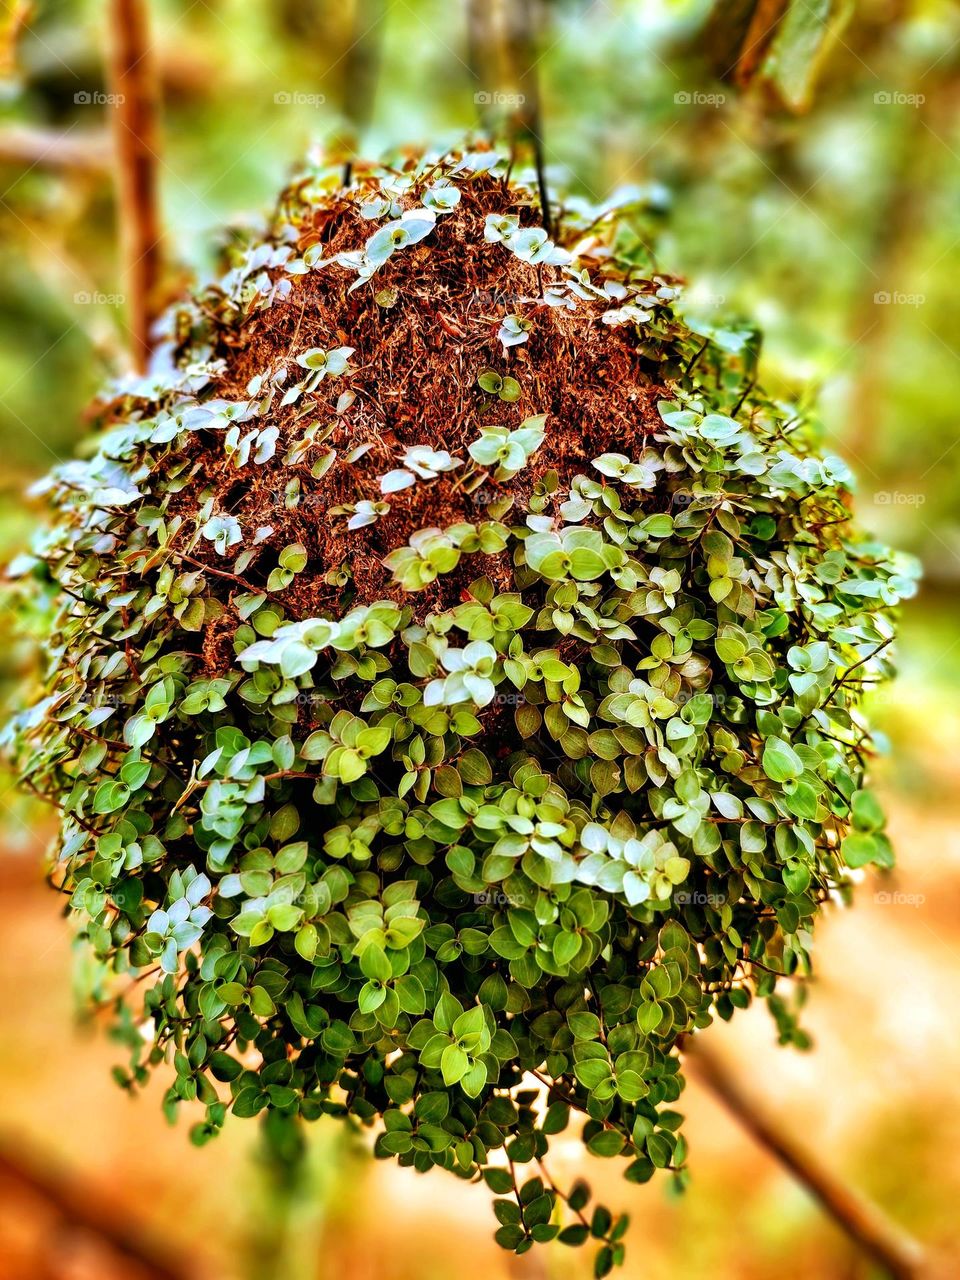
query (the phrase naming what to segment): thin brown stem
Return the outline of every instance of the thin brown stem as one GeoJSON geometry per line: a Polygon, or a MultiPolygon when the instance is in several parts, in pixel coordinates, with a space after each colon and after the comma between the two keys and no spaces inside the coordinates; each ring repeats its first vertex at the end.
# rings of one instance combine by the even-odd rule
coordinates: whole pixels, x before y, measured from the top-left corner
{"type": "Polygon", "coordinates": [[[191,564],[204,572],[229,581],[233,581],[247,592],[253,594],[262,595],[279,603],[287,610],[289,605],[284,602],[280,596],[250,582],[246,579],[228,571],[222,570],[184,552],[178,552],[178,557],[181,561],[191,564]]]}
{"type": "Polygon", "coordinates": [[[894,637],[890,636],[875,648],[841,672],[834,680],[826,696],[821,703],[804,717],[797,728],[802,728],[812,717],[815,710],[828,706],[834,694],[840,689],[844,687],[849,679],[855,672],[881,653],[893,642],[894,637]]]}
{"type": "MultiPolygon", "coordinates": [[[[541,1159],[537,1157],[537,1163],[543,1180],[551,1191],[569,1207],[570,1193],[564,1191],[555,1182],[541,1159]]],[[[580,1209],[571,1209],[581,1224],[589,1229],[590,1221],[580,1209]]]]}

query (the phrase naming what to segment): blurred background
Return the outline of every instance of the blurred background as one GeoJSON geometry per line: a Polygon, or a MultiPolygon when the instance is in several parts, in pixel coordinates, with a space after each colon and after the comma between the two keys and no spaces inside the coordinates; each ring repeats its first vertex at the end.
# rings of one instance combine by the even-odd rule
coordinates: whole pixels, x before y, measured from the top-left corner
{"type": "MultiPolygon", "coordinates": [[[[642,195],[659,266],[688,278],[690,314],[712,330],[751,322],[764,330],[763,378],[776,389],[805,385],[819,405],[829,445],[856,465],[863,522],[925,562],[924,590],[904,616],[898,684],[874,695],[873,715],[890,748],[877,767],[900,860],[893,876],[866,874],[854,908],[823,919],[805,1023],[815,1042],[812,1053],[778,1048],[773,1020],[758,1007],[707,1034],[744,1089],[828,1166],[927,1246],[943,1276],[958,1274],[960,1171],[960,825],[960,631],[958,627],[960,446],[960,9],[939,0],[553,0],[534,10],[543,149],[552,178],[593,199],[630,185],[642,195]]],[[[436,1172],[426,1178],[373,1161],[334,1127],[315,1127],[305,1168],[292,1180],[265,1160],[254,1123],[231,1122],[220,1140],[198,1151],[160,1116],[161,1083],[135,1101],[115,1087],[109,1070],[123,1053],[74,1003],[72,934],[42,876],[50,819],[29,806],[0,778],[0,1280],[148,1277],[442,1280],[467,1267],[488,1277],[586,1277],[590,1251],[553,1247],[516,1260],[494,1246],[488,1194],[436,1172]]],[[[478,106],[509,112],[533,85],[479,79],[469,65],[465,2],[417,0],[151,0],[150,49],[163,94],[159,170],[167,289],[209,269],[230,228],[259,217],[308,147],[343,133],[344,103],[364,125],[368,154],[399,143],[456,143],[476,122],[478,106]]],[[[110,137],[116,105],[106,68],[114,0],[4,0],[0,43],[0,557],[22,548],[39,516],[23,496],[28,483],[71,452],[83,430],[83,407],[103,378],[125,361],[131,287],[119,252],[110,137]]],[[[584,1158],[571,1138],[553,1174],[586,1174],[610,1205],[631,1211],[627,1280],[758,1280],[879,1276],[793,1179],[694,1078],[684,1097],[693,1184],[683,1197],[620,1182],[618,1162],[584,1158]]],[[[28,658],[0,612],[0,681],[9,689],[28,658]]]]}

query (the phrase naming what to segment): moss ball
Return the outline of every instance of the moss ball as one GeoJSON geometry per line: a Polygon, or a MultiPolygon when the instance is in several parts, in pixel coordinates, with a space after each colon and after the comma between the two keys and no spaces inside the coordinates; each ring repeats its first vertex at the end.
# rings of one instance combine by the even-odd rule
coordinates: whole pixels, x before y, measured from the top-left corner
{"type": "Polygon", "coordinates": [[[357,174],[346,190],[333,170],[313,169],[291,184],[263,238],[233,245],[227,273],[168,312],[152,370],[107,389],[83,459],[56,468],[45,485],[52,515],[18,572],[22,607],[41,614],[42,686],[6,736],[26,782],[62,810],[53,873],[97,962],[97,989],[115,993],[133,1088],[156,1066],[169,1079],[168,1108],[193,1113],[195,1141],[214,1136],[227,1114],[264,1115],[275,1138],[324,1113],[371,1131],[376,1155],[486,1181],[498,1197],[499,1243],[522,1253],[535,1240],[595,1241],[600,1275],[621,1259],[624,1221],[553,1184],[543,1168],[551,1137],[575,1123],[594,1154],[619,1157],[633,1182],[664,1169],[683,1182],[687,1156],[678,1113],[684,1040],[759,997],[768,1000],[783,1040],[802,1042],[792,995],[810,967],[811,928],[827,899],[848,895],[852,868],[892,861],[882,813],[863,781],[872,746],[860,709],[863,688],[888,673],[894,607],[913,587],[912,565],[872,542],[851,521],[850,476],[794,405],[771,400],[756,383],[757,341],[752,331],[695,329],[683,319],[678,282],[655,272],[627,209],[568,202],[548,235],[534,191],[492,152],[431,156],[357,174]]]}

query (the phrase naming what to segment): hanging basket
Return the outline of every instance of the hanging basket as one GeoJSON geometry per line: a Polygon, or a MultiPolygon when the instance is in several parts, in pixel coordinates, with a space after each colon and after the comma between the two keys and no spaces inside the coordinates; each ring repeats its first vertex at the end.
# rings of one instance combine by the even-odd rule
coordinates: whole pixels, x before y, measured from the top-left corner
{"type": "Polygon", "coordinates": [[[847,467],[819,453],[809,425],[753,385],[756,348],[741,334],[695,332],[681,316],[678,285],[630,255],[629,211],[570,206],[547,237],[537,193],[491,152],[414,159],[398,170],[360,172],[345,191],[334,171],[309,171],[288,187],[266,237],[236,252],[224,277],[169,311],[151,372],[105,392],[85,459],[58,467],[46,484],[53,516],[22,571],[26,600],[47,600],[44,689],[12,729],[13,750],[31,785],[63,810],[54,872],[94,953],[118,980],[134,1085],[157,1066],[170,1078],[169,1107],[206,1108],[193,1133],[202,1142],[234,1114],[270,1113],[276,1126],[330,1113],[373,1130],[377,1155],[484,1179],[498,1196],[499,1242],[521,1252],[535,1240],[597,1241],[600,1274],[621,1258],[624,1220],[590,1207],[584,1185],[562,1195],[540,1167],[553,1137],[583,1112],[585,1144],[643,1182],[659,1167],[683,1179],[681,1040],[757,997],[769,997],[783,1038],[801,1037],[776,976],[807,973],[812,925],[828,897],[848,894],[851,867],[891,861],[881,813],[862,780],[870,740],[858,709],[863,685],[887,674],[892,609],[912,585],[908,569],[851,523],[847,467]]]}

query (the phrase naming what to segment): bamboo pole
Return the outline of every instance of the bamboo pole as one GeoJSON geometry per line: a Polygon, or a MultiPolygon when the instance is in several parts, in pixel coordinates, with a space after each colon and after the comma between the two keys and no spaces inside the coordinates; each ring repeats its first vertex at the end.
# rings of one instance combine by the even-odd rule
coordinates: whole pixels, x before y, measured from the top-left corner
{"type": "Polygon", "coordinates": [[[719,1056],[696,1036],[686,1038],[683,1048],[684,1063],[689,1063],[697,1077],[723,1104],[740,1124],[794,1176],[852,1241],[894,1280],[919,1280],[925,1269],[924,1251],[913,1238],[886,1218],[884,1214],[866,1198],[846,1185],[819,1160],[817,1156],[785,1131],[777,1118],[768,1114],[719,1056]]]}
{"type": "Polygon", "coordinates": [[[109,85],[113,103],[117,174],[117,200],[123,258],[122,280],[127,297],[127,312],[134,366],[143,371],[150,353],[150,328],[157,311],[158,278],[161,270],[157,140],[158,90],[154,59],[149,37],[149,18],[146,0],[109,0],[108,19],[110,28],[109,85]]]}
{"type": "Polygon", "coordinates": [[[490,0],[467,0],[466,17],[466,56],[472,84],[478,124],[482,132],[492,138],[494,131],[494,115],[491,109],[493,89],[499,80],[495,64],[495,47],[490,0]]]}

